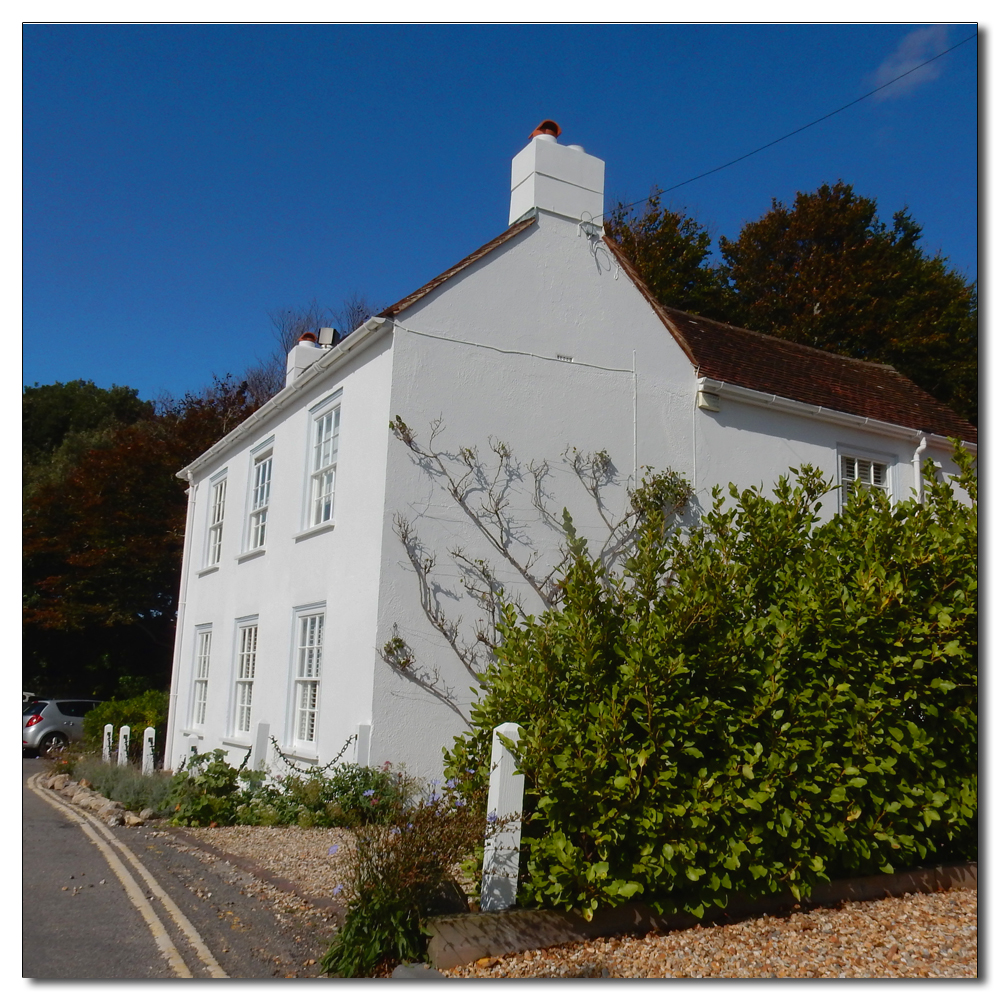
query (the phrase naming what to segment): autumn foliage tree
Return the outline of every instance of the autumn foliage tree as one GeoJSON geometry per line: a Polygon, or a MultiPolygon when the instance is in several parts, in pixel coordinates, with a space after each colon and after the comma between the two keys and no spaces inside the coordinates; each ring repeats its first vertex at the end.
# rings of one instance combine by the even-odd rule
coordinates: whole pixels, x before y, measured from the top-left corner
{"type": "Polygon", "coordinates": [[[218,379],[212,389],[147,411],[142,420],[111,426],[70,464],[37,473],[26,491],[24,514],[24,565],[25,684],[35,691],[72,687],[74,693],[131,694],[149,687],[165,686],[168,680],[186,513],[185,485],[174,474],[255,409],[244,383],[218,379]]]}

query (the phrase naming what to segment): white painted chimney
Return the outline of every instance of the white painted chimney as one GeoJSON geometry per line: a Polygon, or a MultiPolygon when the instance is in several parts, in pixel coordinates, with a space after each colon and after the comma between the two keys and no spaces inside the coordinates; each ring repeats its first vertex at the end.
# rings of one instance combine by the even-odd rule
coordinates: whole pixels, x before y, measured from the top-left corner
{"type": "Polygon", "coordinates": [[[317,344],[315,334],[309,332],[302,335],[299,340],[288,353],[286,367],[286,387],[291,384],[314,362],[325,353],[323,348],[317,344]]]}
{"type": "Polygon", "coordinates": [[[592,221],[600,226],[603,221],[605,162],[588,154],[578,145],[563,146],[556,141],[561,129],[554,121],[544,121],[533,131],[529,144],[512,159],[511,182],[510,225],[539,209],[579,221],[592,221]]]}

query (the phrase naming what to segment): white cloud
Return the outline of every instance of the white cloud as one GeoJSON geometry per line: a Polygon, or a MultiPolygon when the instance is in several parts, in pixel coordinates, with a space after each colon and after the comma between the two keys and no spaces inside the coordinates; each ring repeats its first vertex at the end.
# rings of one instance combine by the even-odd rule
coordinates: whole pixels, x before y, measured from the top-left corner
{"type": "MultiPolygon", "coordinates": [[[[903,38],[894,52],[887,57],[875,72],[874,83],[876,87],[884,85],[948,48],[948,27],[941,25],[913,30],[903,38]]],[[[943,62],[938,60],[916,70],[875,95],[875,100],[884,100],[901,97],[921,84],[936,79],[942,74],[943,62]]]]}

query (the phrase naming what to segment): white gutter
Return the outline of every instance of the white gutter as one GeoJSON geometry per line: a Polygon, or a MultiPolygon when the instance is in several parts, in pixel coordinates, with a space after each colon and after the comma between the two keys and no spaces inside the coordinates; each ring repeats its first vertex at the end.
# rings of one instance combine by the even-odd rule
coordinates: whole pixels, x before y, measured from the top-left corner
{"type": "Polygon", "coordinates": [[[393,328],[393,322],[380,315],[369,319],[356,330],[333,347],[326,351],[294,382],[280,391],[229,433],[176,474],[179,479],[190,479],[194,472],[251,433],[256,427],[283,409],[296,398],[305,387],[322,375],[337,368],[346,361],[347,355],[372,339],[393,328]]]}
{"type": "MultiPolygon", "coordinates": [[[[722,382],[706,377],[697,379],[697,389],[723,398],[795,415],[817,418],[829,423],[856,428],[871,430],[884,435],[913,440],[915,433],[929,445],[947,449],[951,449],[951,441],[946,437],[940,435],[925,433],[921,429],[894,424],[852,414],[817,405],[804,403],[774,394],[765,393],[731,383],[722,382]]],[[[976,443],[963,441],[961,445],[973,455],[978,453],[976,443]]]]}

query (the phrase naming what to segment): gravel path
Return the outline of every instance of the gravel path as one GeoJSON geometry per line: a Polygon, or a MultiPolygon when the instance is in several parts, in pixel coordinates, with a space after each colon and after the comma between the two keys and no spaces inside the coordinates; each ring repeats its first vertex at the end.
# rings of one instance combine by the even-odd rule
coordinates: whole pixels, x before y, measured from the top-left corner
{"type": "Polygon", "coordinates": [[[446,976],[472,978],[977,978],[977,890],[962,889],[929,894],[846,904],[836,909],[819,908],[785,917],[767,916],[725,926],[708,926],[664,933],[652,933],[643,938],[608,938],[491,959],[445,971],[446,976]]]}
{"type": "MultiPolygon", "coordinates": [[[[794,912],[786,916],[765,916],[725,926],[705,926],[638,937],[606,938],[490,959],[445,971],[445,976],[463,978],[977,978],[977,890],[961,889],[794,912]]],[[[308,896],[339,896],[338,887],[345,884],[354,838],[348,830],[248,827],[188,830],[217,849],[247,858],[300,886],[308,896]]]]}

